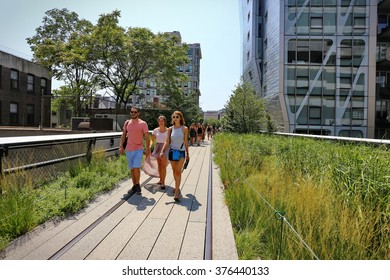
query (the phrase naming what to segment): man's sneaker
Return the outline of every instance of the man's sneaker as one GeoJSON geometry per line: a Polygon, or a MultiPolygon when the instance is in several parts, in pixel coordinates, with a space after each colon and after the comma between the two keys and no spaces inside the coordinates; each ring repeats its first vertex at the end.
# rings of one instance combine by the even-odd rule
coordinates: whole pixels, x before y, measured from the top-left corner
{"type": "Polygon", "coordinates": [[[141,191],[140,184],[137,184],[133,186],[132,190],[137,194],[141,194],[141,191]]]}
{"type": "Polygon", "coordinates": [[[135,184],[137,185],[133,185],[133,187],[128,191],[129,195],[131,193],[141,194],[141,189],[139,184],[135,184]]]}

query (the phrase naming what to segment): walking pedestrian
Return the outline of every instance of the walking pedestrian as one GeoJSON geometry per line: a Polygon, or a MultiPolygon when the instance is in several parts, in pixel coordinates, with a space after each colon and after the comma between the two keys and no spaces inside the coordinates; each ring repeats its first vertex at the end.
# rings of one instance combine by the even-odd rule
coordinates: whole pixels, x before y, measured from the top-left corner
{"type": "Polygon", "coordinates": [[[150,140],[147,123],[139,118],[140,113],[139,108],[135,106],[131,108],[130,113],[131,119],[126,121],[124,125],[121,140],[121,144],[119,150],[120,154],[126,153],[126,157],[129,169],[130,169],[133,186],[128,192],[133,193],[141,194],[140,181],[140,171],[144,149],[143,144],[143,140],[145,139],[147,149],[146,150],[146,156],[150,156],[150,140]],[[126,147],[123,147],[126,136],[127,136],[127,142],[126,147]]]}
{"type": "Polygon", "coordinates": [[[165,152],[169,149],[169,158],[173,170],[173,174],[175,183],[174,196],[174,200],[177,201],[181,199],[182,197],[180,190],[182,168],[185,160],[189,161],[188,134],[188,127],[184,126],[185,122],[183,115],[180,111],[175,111],[172,115],[172,126],[168,128],[167,137],[159,157],[165,157],[165,152]]]}
{"type": "Polygon", "coordinates": [[[200,143],[202,139],[203,131],[203,126],[199,123],[198,122],[197,129],[197,146],[200,146],[200,143]]]}
{"type": "Polygon", "coordinates": [[[197,130],[196,130],[197,128],[195,124],[196,123],[192,123],[190,127],[190,138],[191,140],[190,145],[193,146],[196,141],[197,135],[197,130]]]}
{"type": "Polygon", "coordinates": [[[165,116],[158,116],[157,121],[159,126],[153,130],[151,142],[150,145],[150,149],[155,141],[156,143],[153,152],[151,156],[157,159],[158,166],[158,170],[160,181],[156,184],[159,184],[162,190],[165,190],[166,166],[167,168],[168,160],[168,148],[165,152],[163,157],[160,157],[160,154],[164,145],[165,141],[167,137],[167,132],[168,130],[166,126],[166,120],[165,116]]]}
{"type": "Polygon", "coordinates": [[[207,127],[207,134],[208,140],[209,140],[211,136],[212,139],[212,127],[213,126],[209,125],[207,127]]]}

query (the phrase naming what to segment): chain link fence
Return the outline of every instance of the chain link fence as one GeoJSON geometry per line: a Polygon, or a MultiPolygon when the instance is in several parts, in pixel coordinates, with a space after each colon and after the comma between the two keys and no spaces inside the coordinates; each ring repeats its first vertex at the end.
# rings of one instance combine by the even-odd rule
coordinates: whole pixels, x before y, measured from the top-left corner
{"type": "Polygon", "coordinates": [[[85,162],[90,160],[94,152],[105,152],[107,156],[113,155],[117,154],[121,135],[123,133],[89,133],[87,134],[61,135],[44,136],[14,137],[0,138],[0,192],[11,183],[17,186],[22,186],[28,180],[33,180],[33,186],[39,186],[40,182],[57,175],[57,174],[68,170],[80,161],[85,162]]]}

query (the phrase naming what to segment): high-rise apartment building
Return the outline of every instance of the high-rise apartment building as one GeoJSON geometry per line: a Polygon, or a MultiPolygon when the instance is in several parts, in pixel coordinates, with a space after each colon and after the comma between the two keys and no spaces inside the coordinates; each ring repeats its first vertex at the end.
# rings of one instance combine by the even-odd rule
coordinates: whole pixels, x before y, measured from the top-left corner
{"type": "MultiPolygon", "coordinates": [[[[200,79],[200,61],[202,57],[200,43],[194,43],[192,44],[187,44],[188,48],[188,54],[187,54],[189,61],[186,65],[177,65],[177,71],[186,75],[187,77],[187,81],[179,85],[179,86],[185,95],[190,94],[196,94],[196,100],[198,107],[199,105],[199,98],[201,94],[199,89],[200,79]]],[[[128,106],[135,105],[142,107],[150,106],[151,104],[157,107],[161,106],[165,102],[168,97],[160,94],[157,89],[156,81],[152,78],[147,80],[138,82],[138,86],[139,90],[137,95],[133,95],[131,99],[132,103],[128,106]]],[[[170,34],[177,37],[181,44],[182,40],[181,35],[179,31],[168,32],[170,34]]]]}
{"type": "Polygon", "coordinates": [[[390,35],[385,34],[390,20],[389,0],[242,0],[243,38],[243,79],[253,84],[258,94],[266,100],[269,112],[285,132],[373,138],[390,138],[390,124],[388,118],[390,96],[388,82],[390,75],[390,54],[386,57],[390,35]]]}

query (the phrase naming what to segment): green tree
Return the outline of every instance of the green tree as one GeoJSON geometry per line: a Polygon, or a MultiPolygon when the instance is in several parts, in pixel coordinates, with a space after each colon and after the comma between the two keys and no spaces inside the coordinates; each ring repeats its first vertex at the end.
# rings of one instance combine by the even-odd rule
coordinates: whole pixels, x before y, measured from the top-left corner
{"type": "Polygon", "coordinates": [[[120,16],[120,11],[116,10],[111,13],[101,15],[97,24],[88,38],[89,42],[88,57],[91,62],[89,65],[89,70],[98,76],[101,87],[110,90],[115,98],[118,108],[124,108],[129,101],[132,95],[139,95],[139,82],[144,81],[153,80],[157,91],[165,92],[169,94],[177,83],[185,79],[185,75],[181,74],[177,71],[177,66],[185,63],[187,59],[187,46],[179,44],[177,38],[166,33],[155,34],[146,28],[131,28],[125,29],[117,24],[120,16]]]}
{"type": "Polygon", "coordinates": [[[186,124],[188,127],[191,123],[195,123],[200,122],[202,117],[202,113],[196,101],[197,96],[196,93],[186,94],[179,88],[174,91],[172,90],[168,96],[168,101],[167,99],[166,105],[171,111],[173,114],[173,111],[177,110],[182,112],[185,118],[186,124]]]}
{"type": "Polygon", "coordinates": [[[82,116],[83,101],[89,100],[96,83],[95,76],[88,69],[87,65],[89,62],[85,54],[86,41],[83,37],[91,31],[92,25],[89,21],[79,18],[78,14],[65,9],[53,9],[46,12],[41,26],[37,28],[34,36],[27,38],[27,41],[33,53],[33,60],[42,65],[50,69],[55,79],[63,81],[67,88],[68,99],[73,99],[73,110],[76,116],[82,116]]]}
{"type": "Polygon", "coordinates": [[[226,112],[222,121],[225,129],[239,133],[249,133],[258,132],[261,130],[266,128],[266,116],[264,100],[257,97],[253,88],[249,83],[243,82],[241,84],[237,85],[225,107],[226,112]]]}

